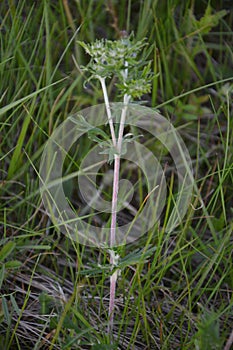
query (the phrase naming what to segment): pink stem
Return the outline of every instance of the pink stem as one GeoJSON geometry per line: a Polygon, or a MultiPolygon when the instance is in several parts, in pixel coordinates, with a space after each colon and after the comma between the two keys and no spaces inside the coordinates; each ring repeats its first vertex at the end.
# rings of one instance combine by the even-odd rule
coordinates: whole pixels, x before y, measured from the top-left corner
{"type": "MultiPolygon", "coordinates": [[[[112,206],[112,217],[111,221],[110,240],[110,247],[114,247],[115,243],[116,234],[117,218],[117,202],[118,198],[119,180],[120,161],[120,157],[119,155],[115,155],[114,164],[114,178],[113,183],[112,206]]],[[[108,333],[111,337],[112,334],[113,328],[114,315],[115,299],[116,286],[117,278],[117,270],[111,275],[110,280],[110,291],[109,312],[109,316],[108,333]]],[[[111,266],[114,266],[115,261],[114,256],[115,258],[115,252],[111,250],[110,261],[111,266]]]]}
{"type": "Polygon", "coordinates": [[[110,280],[110,293],[109,310],[109,318],[108,329],[108,333],[111,337],[112,334],[113,328],[114,315],[115,301],[115,296],[117,277],[118,272],[117,270],[111,275],[110,280]]]}
{"type": "MultiPolygon", "coordinates": [[[[114,161],[114,175],[113,184],[112,203],[112,207],[111,211],[112,215],[111,223],[110,238],[110,247],[114,247],[115,243],[116,232],[117,218],[117,203],[118,199],[119,181],[120,159],[120,156],[115,154],[114,161]]],[[[110,263],[113,264],[112,257],[110,259],[110,263]]]]}
{"type": "MultiPolygon", "coordinates": [[[[124,95],[124,101],[125,105],[123,108],[120,122],[120,126],[118,138],[117,147],[118,154],[115,154],[114,161],[114,176],[113,183],[112,204],[112,208],[111,212],[112,214],[110,234],[110,247],[114,247],[116,240],[117,215],[117,208],[118,196],[119,184],[120,162],[120,154],[122,146],[123,134],[127,107],[128,101],[129,103],[130,96],[124,95]]],[[[118,271],[116,270],[110,278],[110,293],[109,310],[109,314],[108,335],[112,335],[114,319],[115,297],[117,277],[118,277],[118,271]]],[[[113,250],[110,257],[110,263],[113,267],[115,263],[115,253],[113,250]]]]}

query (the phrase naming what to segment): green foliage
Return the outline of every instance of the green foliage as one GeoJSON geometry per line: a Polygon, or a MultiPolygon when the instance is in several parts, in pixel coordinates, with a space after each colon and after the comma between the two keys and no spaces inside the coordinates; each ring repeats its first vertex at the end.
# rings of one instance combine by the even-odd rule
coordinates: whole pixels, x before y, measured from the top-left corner
{"type": "Polygon", "coordinates": [[[2,262],[6,259],[8,255],[10,255],[13,250],[15,249],[16,245],[14,242],[7,242],[2,248],[0,251],[0,262],[2,262]]]}
{"type": "MultiPolygon", "coordinates": [[[[102,1],[1,1],[0,54],[1,107],[0,112],[0,230],[1,234],[0,253],[0,349],[13,350],[65,349],[69,350],[111,348],[106,332],[107,306],[109,295],[109,285],[107,280],[118,267],[122,270],[117,283],[117,304],[114,329],[114,342],[119,349],[210,349],[214,347],[223,349],[232,330],[232,291],[233,287],[232,230],[233,159],[232,78],[232,27],[233,21],[231,1],[130,1],[122,0],[102,1]],[[76,45],[77,40],[83,43],[98,43],[104,47],[107,41],[110,50],[121,48],[132,64],[132,85],[127,80],[127,90],[122,82],[126,68],[122,55],[116,72],[113,66],[108,67],[96,51],[102,73],[107,73],[108,91],[111,101],[117,100],[120,92],[127,93],[142,75],[144,67],[149,70],[143,74],[152,82],[151,92],[142,97],[142,102],[160,111],[178,128],[192,157],[197,189],[186,218],[174,232],[167,235],[163,228],[163,218],[169,217],[169,204],[173,204],[172,188],[177,185],[173,165],[167,152],[161,157],[161,145],[145,133],[139,140],[157,155],[166,177],[168,190],[168,208],[162,214],[160,225],[137,242],[121,249],[117,266],[110,270],[108,253],[76,244],[56,230],[44,211],[39,194],[37,173],[43,148],[49,136],[62,121],[84,108],[103,102],[102,94],[92,79],[83,89],[83,81],[89,77],[87,70],[81,73],[80,66],[86,66],[88,56],[84,54],[82,47],[90,49],[90,44],[76,45]],[[136,42],[142,46],[135,57],[133,54],[133,46],[136,42]],[[122,37],[122,31],[135,33],[135,37],[122,37]],[[156,247],[148,257],[146,248],[156,247]],[[198,309],[197,305],[205,305],[204,309],[198,309]]],[[[83,130],[86,135],[70,156],[67,174],[73,166],[78,167],[93,142],[106,142],[109,134],[101,129],[92,130],[83,122],[83,130]]],[[[145,197],[144,180],[140,170],[131,165],[122,163],[122,177],[134,179],[138,191],[133,200],[141,206],[145,197]]],[[[82,203],[75,180],[69,199],[78,213],[82,203]]],[[[84,219],[99,225],[106,219],[89,211],[84,219]]],[[[132,220],[126,209],[122,214],[122,220],[132,220]]],[[[125,146],[131,138],[126,136],[136,132],[128,128],[126,134],[125,146]]],[[[113,57],[108,56],[109,64],[116,63],[113,57]]],[[[138,88],[135,99],[143,92],[138,88]]],[[[108,188],[105,197],[110,198],[108,188]]]]}
{"type": "Polygon", "coordinates": [[[123,269],[126,267],[134,265],[140,263],[146,263],[148,260],[156,250],[156,247],[150,247],[145,250],[143,249],[137,249],[134,251],[130,253],[123,258],[119,260],[118,267],[118,268],[123,269]]]}
{"type": "Polygon", "coordinates": [[[83,67],[84,69],[91,70],[94,74],[94,76],[99,76],[105,78],[114,74],[122,75],[124,79],[124,70],[129,67],[129,70],[137,65],[137,66],[143,62],[138,62],[138,54],[146,44],[145,39],[140,41],[135,41],[132,34],[130,36],[116,41],[112,41],[104,39],[93,42],[95,43],[87,44],[83,42],[79,42],[79,43],[91,57],[91,60],[87,68],[83,67]]]}
{"type": "Polygon", "coordinates": [[[108,345],[100,344],[96,344],[94,345],[93,345],[91,349],[94,350],[115,350],[117,349],[117,345],[114,346],[114,344],[108,345]]]}
{"type": "Polygon", "coordinates": [[[15,269],[19,268],[22,264],[19,260],[10,260],[6,261],[7,259],[15,249],[16,247],[16,243],[10,241],[6,243],[4,241],[0,242],[0,243],[4,244],[0,251],[0,290],[3,283],[5,275],[6,275],[8,269],[15,269]]]}
{"type": "Polygon", "coordinates": [[[215,312],[211,312],[205,311],[199,316],[198,329],[198,331],[196,335],[195,348],[197,350],[203,350],[207,349],[214,350],[221,350],[223,345],[220,337],[220,333],[218,316],[215,312]]]}
{"type": "Polygon", "coordinates": [[[192,29],[195,30],[195,29],[205,34],[209,33],[212,28],[216,27],[219,23],[220,20],[227,15],[227,11],[226,10],[216,11],[213,13],[212,8],[210,4],[208,4],[205,11],[204,16],[202,16],[200,20],[197,20],[194,15],[190,10],[190,14],[192,26],[191,30],[192,29]]]}
{"type": "Polygon", "coordinates": [[[89,80],[94,78],[103,79],[109,78],[114,75],[118,78],[118,82],[116,85],[119,89],[121,96],[126,94],[135,98],[139,98],[144,94],[150,92],[153,75],[151,73],[151,61],[145,66],[144,60],[139,59],[139,55],[146,44],[145,39],[140,41],[135,41],[133,34],[129,36],[116,41],[112,41],[104,39],[95,42],[91,44],[87,44],[83,42],[79,42],[79,43],[91,57],[91,60],[87,66],[82,68],[83,70],[91,73],[89,80]],[[145,67],[141,69],[143,65],[145,67]]]}

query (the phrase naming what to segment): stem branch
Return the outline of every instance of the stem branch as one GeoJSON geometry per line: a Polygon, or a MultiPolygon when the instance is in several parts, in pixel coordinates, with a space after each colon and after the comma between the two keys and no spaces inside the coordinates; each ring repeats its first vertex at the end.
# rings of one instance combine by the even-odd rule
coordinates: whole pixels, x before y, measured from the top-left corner
{"type": "Polygon", "coordinates": [[[107,92],[107,90],[105,82],[105,78],[99,77],[99,78],[101,85],[104,97],[105,104],[106,108],[107,115],[110,128],[113,145],[115,148],[117,144],[116,139],[113,123],[110,106],[109,100],[107,92]]]}

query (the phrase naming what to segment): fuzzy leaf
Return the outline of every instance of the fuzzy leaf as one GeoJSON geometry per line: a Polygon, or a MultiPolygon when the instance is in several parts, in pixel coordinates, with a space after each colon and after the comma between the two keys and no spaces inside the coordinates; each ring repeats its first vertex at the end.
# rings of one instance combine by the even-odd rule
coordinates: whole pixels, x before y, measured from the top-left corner
{"type": "Polygon", "coordinates": [[[153,248],[149,248],[146,252],[142,249],[137,249],[130,253],[122,259],[120,260],[118,266],[116,266],[120,269],[122,269],[128,266],[136,264],[140,262],[147,262],[148,258],[154,253],[157,248],[155,247],[151,247],[153,248]]]}
{"type": "Polygon", "coordinates": [[[103,154],[107,154],[108,156],[108,163],[111,164],[112,164],[112,163],[114,159],[116,154],[119,155],[119,153],[113,145],[109,142],[103,142],[99,144],[101,148],[104,148],[104,150],[98,153],[103,154]]]}
{"type": "MultiPolygon", "coordinates": [[[[150,67],[151,63],[149,62],[145,68],[145,54],[142,60],[143,55],[138,55],[147,44],[144,39],[140,41],[135,41],[132,33],[129,37],[114,41],[104,39],[95,41],[94,43],[89,44],[82,42],[78,42],[92,58],[86,67],[82,67],[83,70],[90,73],[88,80],[95,78],[107,78],[115,75],[119,78],[120,84],[124,85],[132,71],[134,72],[134,78],[130,77],[129,80],[135,85],[139,79],[141,80],[138,88],[132,87],[130,96],[135,97],[140,97],[145,93],[150,91],[151,78],[150,67]]],[[[123,94],[128,92],[123,91],[123,94]]]]}
{"type": "Polygon", "coordinates": [[[108,264],[106,265],[98,265],[98,267],[97,268],[93,268],[82,270],[79,272],[81,275],[86,275],[84,276],[90,277],[95,276],[102,275],[103,272],[105,272],[105,274],[109,272],[110,272],[111,268],[112,267],[108,264]]]}
{"type": "Polygon", "coordinates": [[[84,132],[86,132],[94,128],[93,127],[93,126],[87,122],[85,118],[80,114],[76,115],[75,117],[71,116],[68,118],[75,124],[76,124],[78,129],[84,132]]]}
{"type": "Polygon", "coordinates": [[[75,124],[76,124],[79,131],[88,132],[88,136],[91,140],[96,142],[100,144],[104,141],[102,140],[108,140],[109,138],[109,137],[102,129],[95,127],[92,126],[94,125],[89,124],[83,116],[78,114],[76,117],[70,116],[69,119],[75,124]],[[98,135],[102,136],[102,139],[98,137],[98,135]]]}
{"type": "Polygon", "coordinates": [[[133,142],[134,141],[139,138],[143,136],[144,135],[139,135],[133,136],[133,134],[131,133],[127,133],[129,134],[124,135],[122,143],[121,154],[122,155],[126,154],[127,152],[127,143],[133,142]]]}
{"type": "Polygon", "coordinates": [[[89,139],[98,143],[101,144],[103,143],[103,139],[107,141],[108,139],[109,141],[109,136],[102,130],[99,128],[94,128],[88,131],[88,135],[89,139]],[[102,138],[98,137],[99,135],[103,137],[102,138]]]}

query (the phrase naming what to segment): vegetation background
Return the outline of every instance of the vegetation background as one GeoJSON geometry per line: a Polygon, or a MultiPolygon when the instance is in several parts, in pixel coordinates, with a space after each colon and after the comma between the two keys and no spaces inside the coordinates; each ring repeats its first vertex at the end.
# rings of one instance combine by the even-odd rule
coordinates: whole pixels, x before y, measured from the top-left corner
{"type": "MultiPolygon", "coordinates": [[[[0,209],[0,349],[8,349],[176,349],[232,349],[233,337],[233,266],[232,251],[233,147],[232,93],[233,67],[232,33],[233,15],[232,1],[172,0],[162,1],[144,0],[94,1],[56,0],[28,1],[2,0],[0,8],[0,86],[1,90],[0,125],[0,194],[1,198],[0,209]],[[185,219],[169,236],[161,225],[133,245],[122,250],[123,257],[139,247],[156,246],[156,251],[146,263],[139,259],[125,267],[118,281],[114,333],[114,344],[110,344],[106,331],[109,293],[109,270],[97,266],[106,264],[109,258],[106,252],[77,244],[59,232],[50,222],[41,202],[38,171],[42,152],[46,141],[56,127],[70,115],[84,108],[102,102],[103,98],[98,84],[83,85],[85,78],[79,67],[89,60],[76,40],[91,42],[98,38],[118,39],[123,31],[135,34],[136,39],[147,37],[151,49],[149,58],[153,60],[154,77],[151,93],[142,98],[146,105],[159,110],[179,131],[192,157],[197,190],[185,219]]],[[[87,136],[73,153],[77,167],[91,145],[91,140],[87,136]]],[[[82,204],[73,182],[66,189],[67,196],[78,206],[82,204]]],[[[172,175],[168,176],[169,202],[172,206],[174,179],[172,175]]],[[[147,145],[156,153],[156,144],[148,135],[144,138],[147,145]]],[[[110,83],[109,92],[111,101],[115,100],[115,91],[110,83]]],[[[143,191],[143,179],[135,172],[137,177],[143,191]]],[[[169,213],[168,208],[164,215],[164,223],[169,213]]]]}

